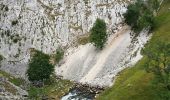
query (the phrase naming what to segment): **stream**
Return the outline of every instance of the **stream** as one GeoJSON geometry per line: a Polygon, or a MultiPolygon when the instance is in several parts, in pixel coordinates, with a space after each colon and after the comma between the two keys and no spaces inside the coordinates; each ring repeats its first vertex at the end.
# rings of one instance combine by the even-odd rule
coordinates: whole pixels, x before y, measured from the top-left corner
{"type": "Polygon", "coordinates": [[[61,100],[91,100],[95,99],[95,96],[100,93],[100,92],[104,90],[104,88],[98,87],[89,87],[84,85],[82,86],[74,87],[74,88],[70,90],[70,92],[66,94],[66,95],[61,98],[61,100]]]}
{"type": "Polygon", "coordinates": [[[89,91],[85,92],[80,91],[77,89],[75,89],[71,91],[66,95],[61,98],[61,100],[93,100],[96,94],[95,93],[87,92],[89,91]]]}

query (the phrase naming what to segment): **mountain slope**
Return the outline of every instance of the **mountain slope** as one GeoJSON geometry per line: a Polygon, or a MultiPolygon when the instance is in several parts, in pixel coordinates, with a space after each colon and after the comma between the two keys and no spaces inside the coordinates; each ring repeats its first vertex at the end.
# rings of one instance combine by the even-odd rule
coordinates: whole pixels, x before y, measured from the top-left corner
{"type": "Polygon", "coordinates": [[[68,48],[68,47],[72,47],[73,44],[77,44],[77,37],[88,33],[96,19],[96,18],[100,18],[106,21],[108,29],[108,34],[114,34],[118,27],[122,22],[122,17],[123,18],[122,14],[126,11],[127,2],[123,0],[115,0],[117,1],[109,0],[0,0],[0,35],[1,33],[0,40],[0,53],[5,59],[1,64],[0,69],[5,71],[15,76],[24,78],[26,77],[25,73],[27,69],[27,64],[30,58],[29,54],[30,52],[30,48],[34,48],[42,51],[49,54],[55,53],[56,49],[60,47],[60,46],[68,48]]]}
{"type": "MultiPolygon", "coordinates": [[[[125,70],[120,73],[117,77],[115,84],[113,87],[108,89],[98,96],[97,100],[169,100],[169,94],[170,94],[168,90],[158,84],[154,84],[154,74],[152,73],[146,72],[145,67],[148,60],[146,56],[144,54],[144,58],[140,61],[132,68],[125,69],[125,70]]],[[[170,2],[169,0],[165,0],[162,5],[157,17],[156,18],[156,26],[153,32],[153,36],[148,45],[152,45],[156,44],[158,40],[162,41],[166,43],[169,42],[170,44],[170,2]]]]}

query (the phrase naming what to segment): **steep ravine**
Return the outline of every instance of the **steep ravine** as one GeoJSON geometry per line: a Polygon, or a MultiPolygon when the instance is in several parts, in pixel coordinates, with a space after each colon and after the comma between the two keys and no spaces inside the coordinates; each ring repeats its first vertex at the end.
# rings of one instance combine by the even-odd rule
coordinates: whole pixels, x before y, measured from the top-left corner
{"type": "Polygon", "coordinates": [[[61,76],[61,78],[73,81],[82,84],[87,84],[93,87],[94,86],[107,87],[113,85],[113,81],[118,72],[129,66],[134,64],[143,57],[140,55],[140,51],[151,36],[147,36],[148,30],[143,30],[135,39],[132,35],[133,31],[131,31],[130,27],[125,24],[124,23],[123,13],[126,12],[126,8],[129,2],[135,1],[133,0],[67,0],[0,0],[0,54],[4,58],[1,64],[0,69],[13,75],[17,77],[21,77],[27,79],[26,73],[28,65],[30,58],[30,52],[32,48],[34,48],[48,54],[54,54],[59,47],[64,48],[65,52],[64,58],[60,63],[55,66],[55,73],[57,76],[61,76]],[[80,45],[78,42],[79,37],[88,35],[91,28],[93,24],[97,18],[103,19],[107,23],[107,28],[108,40],[103,50],[100,51],[95,48],[92,44],[88,43],[84,45],[80,45]]]}
{"type": "Polygon", "coordinates": [[[123,24],[123,14],[126,10],[129,1],[119,0],[112,1],[112,0],[68,0],[25,0],[0,0],[1,10],[0,27],[1,37],[0,48],[0,53],[5,59],[2,61],[0,69],[5,71],[15,76],[19,77],[26,78],[27,64],[30,58],[30,50],[33,48],[43,51],[44,53],[53,54],[58,47],[65,47],[65,55],[63,60],[60,64],[60,66],[56,65],[56,75],[60,75],[64,78],[85,84],[104,86],[108,86],[112,85],[112,81],[116,74],[125,67],[132,62],[136,62],[141,57],[139,52],[147,40],[147,36],[143,35],[137,37],[136,43],[132,43],[133,37],[134,36],[130,36],[131,31],[129,27],[123,24]],[[104,50],[100,51],[96,51],[94,46],[92,44],[80,45],[77,47],[73,46],[76,44],[77,46],[77,37],[88,34],[89,31],[96,19],[97,18],[104,19],[107,24],[107,31],[109,38],[104,50]],[[137,53],[137,59],[132,59],[137,53]],[[140,40],[144,37],[143,41],[140,40]]]}
{"type": "Polygon", "coordinates": [[[25,73],[27,68],[27,64],[29,60],[30,52],[30,48],[34,48],[42,51],[49,54],[55,53],[55,50],[60,46],[68,48],[73,46],[76,42],[78,36],[88,33],[96,19],[96,18],[100,18],[105,20],[107,24],[108,31],[108,35],[114,34],[117,30],[119,25],[123,22],[123,17],[122,15],[126,10],[127,3],[133,0],[126,0],[126,2],[123,0],[65,0],[0,0],[0,34],[1,32],[0,41],[0,53],[5,59],[1,64],[0,69],[18,77],[26,78],[25,73]]]}

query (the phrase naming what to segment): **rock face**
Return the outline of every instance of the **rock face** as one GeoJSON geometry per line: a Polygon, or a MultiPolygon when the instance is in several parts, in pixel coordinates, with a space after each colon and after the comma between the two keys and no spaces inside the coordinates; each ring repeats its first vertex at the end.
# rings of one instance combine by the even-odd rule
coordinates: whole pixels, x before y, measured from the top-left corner
{"type": "Polygon", "coordinates": [[[26,91],[10,82],[9,80],[8,82],[8,78],[7,78],[0,76],[0,100],[26,100],[26,98],[28,95],[27,91],[26,91]]]}
{"type": "Polygon", "coordinates": [[[120,23],[122,23],[122,14],[126,11],[127,1],[121,0],[1,0],[0,3],[0,53],[5,59],[1,64],[0,69],[8,72],[16,76],[25,77],[25,73],[27,68],[27,64],[29,60],[29,49],[34,48],[42,51],[49,54],[54,52],[60,46],[66,46],[70,47],[76,40],[77,36],[88,33],[94,22],[95,22],[96,18],[100,18],[106,20],[108,30],[108,34],[114,33],[120,23]]]}

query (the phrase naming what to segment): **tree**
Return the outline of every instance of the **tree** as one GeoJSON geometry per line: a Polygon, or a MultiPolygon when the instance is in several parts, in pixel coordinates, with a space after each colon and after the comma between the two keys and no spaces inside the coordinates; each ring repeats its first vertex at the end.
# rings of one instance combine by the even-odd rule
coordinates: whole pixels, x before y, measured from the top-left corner
{"type": "Polygon", "coordinates": [[[156,44],[148,46],[145,48],[144,53],[148,58],[149,59],[148,66],[147,66],[151,72],[152,71],[155,75],[156,77],[156,81],[157,79],[159,84],[160,83],[164,84],[165,87],[169,90],[170,90],[170,43],[166,43],[159,41],[157,41],[156,44]]]}
{"type": "Polygon", "coordinates": [[[137,3],[133,4],[131,4],[126,8],[128,9],[126,13],[124,14],[125,20],[125,22],[129,25],[133,27],[134,26],[135,26],[139,17],[140,11],[139,6],[138,8],[137,3]]]}
{"type": "Polygon", "coordinates": [[[32,58],[30,62],[29,63],[29,67],[27,71],[28,77],[29,80],[33,82],[35,81],[39,81],[44,82],[42,81],[46,80],[50,78],[50,76],[54,70],[54,66],[53,65],[49,63],[49,59],[50,59],[49,55],[45,54],[40,51],[37,51],[36,49],[35,53],[32,58]]]}
{"type": "Polygon", "coordinates": [[[141,16],[137,21],[137,25],[135,26],[137,26],[136,31],[140,31],[144,28],[149,27],[152,29],[154,25],[154,17],[152,13],[153,12],[148,11],[150,10],[145,10],[141,16]]]}
{"type": "Polygon", "coordinates": [[[106,24],[104,20],[98,19],[97,19],[93,26],[91,30],[90,38],[90,42],[93,43],[95,43],[93,44],[97,47],[95,48],[102,49],[103,48],[105,43],[107,39],[106,26],[106,24]]]}
{"type": "Polygon", "coordinates": [[[137,33],[139,33],[142,29],[150,27],[152,29],[154,25],[154,18],[153,13],[149,5],[151,5],[150,3],[152,2],[141,1],[143,0],[137,0],[136,3],[132,4],[130,4],[127,8],[127,12],[124,14],[125,22],[132,27],[133,30],[137,33]]]}

